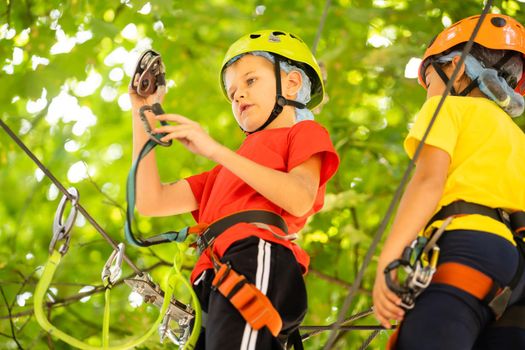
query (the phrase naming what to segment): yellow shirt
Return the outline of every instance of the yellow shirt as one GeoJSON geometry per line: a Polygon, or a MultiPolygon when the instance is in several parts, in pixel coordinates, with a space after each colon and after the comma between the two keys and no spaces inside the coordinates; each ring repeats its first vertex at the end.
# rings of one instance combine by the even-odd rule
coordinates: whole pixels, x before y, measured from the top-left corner
{"type": "MultiPolygon", "coordinates": [[[[491,100],[484,98],[448,96],[433,126],[425,143],[441,149],[450,154],[451,162],[443,194],[436,212],[443,206],[458,200],[476,203],[495,208],[499,207],[512,211],[525,209],[525,135],[506,113],[491,100]]],[[[511,232],[503,223],[481,215],[468,215],[455,218],[446,230],[461,229],[477,230],[494,233],[504,237],[514,243],[511,232]]],[[[423,135],[442,96],[429,98],[419,112],[413,126],[404,142],[406,152],[411,159],[423,135]]],[[[432,226],[439,226],[441,222],[437,222],[432,226]]]]}

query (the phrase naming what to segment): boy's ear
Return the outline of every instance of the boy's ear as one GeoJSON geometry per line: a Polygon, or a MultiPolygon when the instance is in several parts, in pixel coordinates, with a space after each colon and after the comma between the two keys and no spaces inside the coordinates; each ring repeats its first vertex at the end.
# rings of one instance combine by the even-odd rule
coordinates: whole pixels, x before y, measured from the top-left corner
{"type": "Polygon", "coordinates": [[[300,72],[293,70],[291,72],[287,74],[286,78],[283,85],[283,91],[284,95],[288,98],[293,97],[297,94],[300,89],[302,85],[302,76],[300,72]]]}

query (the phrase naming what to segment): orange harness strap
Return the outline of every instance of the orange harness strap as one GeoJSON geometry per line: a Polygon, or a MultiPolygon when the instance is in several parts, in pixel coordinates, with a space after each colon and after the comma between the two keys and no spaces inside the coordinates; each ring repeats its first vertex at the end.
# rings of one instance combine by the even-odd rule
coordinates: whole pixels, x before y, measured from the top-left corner
{"type": "Polygon", "coordinates": [[[453,286],[470,294],[481,300],[483,300],[492,292],[494,283],[490,277],[483,273],[475,269],[465,265],[453,262],[447,262],[438,266],[437,270],[433,278],[431,283],[439,283],[453,286]]]}
{"type": "Polygon", "coordinates": [[[212,287],[218,289],[219,292],[228,299],[250,325],[253,329],[258,330],[265,326],[270,330],[271,334],[275,337],[280,333],[282,326],[282,320],[279,314],[272,304],[268,297],[264,294],[252,284],[248,282],[244,276],[233,270],[229,264],[225,264],[215,261],[219,268],[216,272],[216,275],[212,282],[212,287]]]}
{"type": "Polygon", "coordinates": [[[394,333],[392,333],[388,340],[385,350],[395,350],[399,334],[400,326],[400,324],[397,325],[399,326],[395,329],[394,333]]]}
{"type": "MultiPolygon", "coordinates": [[[[465,265],[453,262],[447,262],[439,265],[436,272],[433,277],[431,283],[433,284],[438,283],[452,286],[464,291],[483,301],[491,294],[494,293],[494,283],[492,279],[483,273],[475,269],[465,265]]],[[[395,350],[400,327],[398,324],[398,327],[394,333],[389,338],[386,349],[389,350],[395,350]]]]}

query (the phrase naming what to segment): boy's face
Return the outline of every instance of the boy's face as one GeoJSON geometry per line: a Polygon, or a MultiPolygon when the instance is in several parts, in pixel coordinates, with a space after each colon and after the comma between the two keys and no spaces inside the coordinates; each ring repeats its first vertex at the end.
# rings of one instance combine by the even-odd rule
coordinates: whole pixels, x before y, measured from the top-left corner
{"type": "MultiPolygon", "coordinates": [[[[429,65],[426,70],[424,79],[427,86],[427,99],[436,96],[442,96],[446,88],[446,85],[443,80],[436,71],[432,65],[429,65]]],[[[448,67],[445,66],[441,69],[448,71],[448,67]]],[[[449,76],[448,72],[445,73],[449,76]]]]}
{"type": "Polygon", "coordinates": [[[242,57],[227,68],[224,74],[224,80],[227,93],[232,103],[232,109],[236,120],[243,130],[250,132],[255,130],[262,125],[268,118],[275,104],[276,92],[276,82],[273,63],[263,57],[248,54],[242,57]]]}

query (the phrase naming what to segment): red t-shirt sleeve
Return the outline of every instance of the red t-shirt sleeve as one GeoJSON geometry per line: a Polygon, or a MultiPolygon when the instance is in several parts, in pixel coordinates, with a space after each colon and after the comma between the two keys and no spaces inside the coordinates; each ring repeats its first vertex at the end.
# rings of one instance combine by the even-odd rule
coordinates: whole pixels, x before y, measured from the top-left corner
{"type": "Polygon", "coordinates": [[[288,172],[306,161],[314,155],[321,154],[322,158],[322,163],[320,175],[320,180],[319,187],[323,186],[337,171],[339,164],[339,158],[331,141],[328,131],[315,121],[302,121],[293,126],[289,136],[288,172]]]}
{"type": "Polygon", "coordinates": [[[184,179],[189,183],[190,187],[200,208],[192,212],[194,219],[199,223],[199,212],[202,205],[202,201],[206,186],[207,181],[211,172],[212,171],[208,171],[200,174],[194,175],[184,179]]]}

